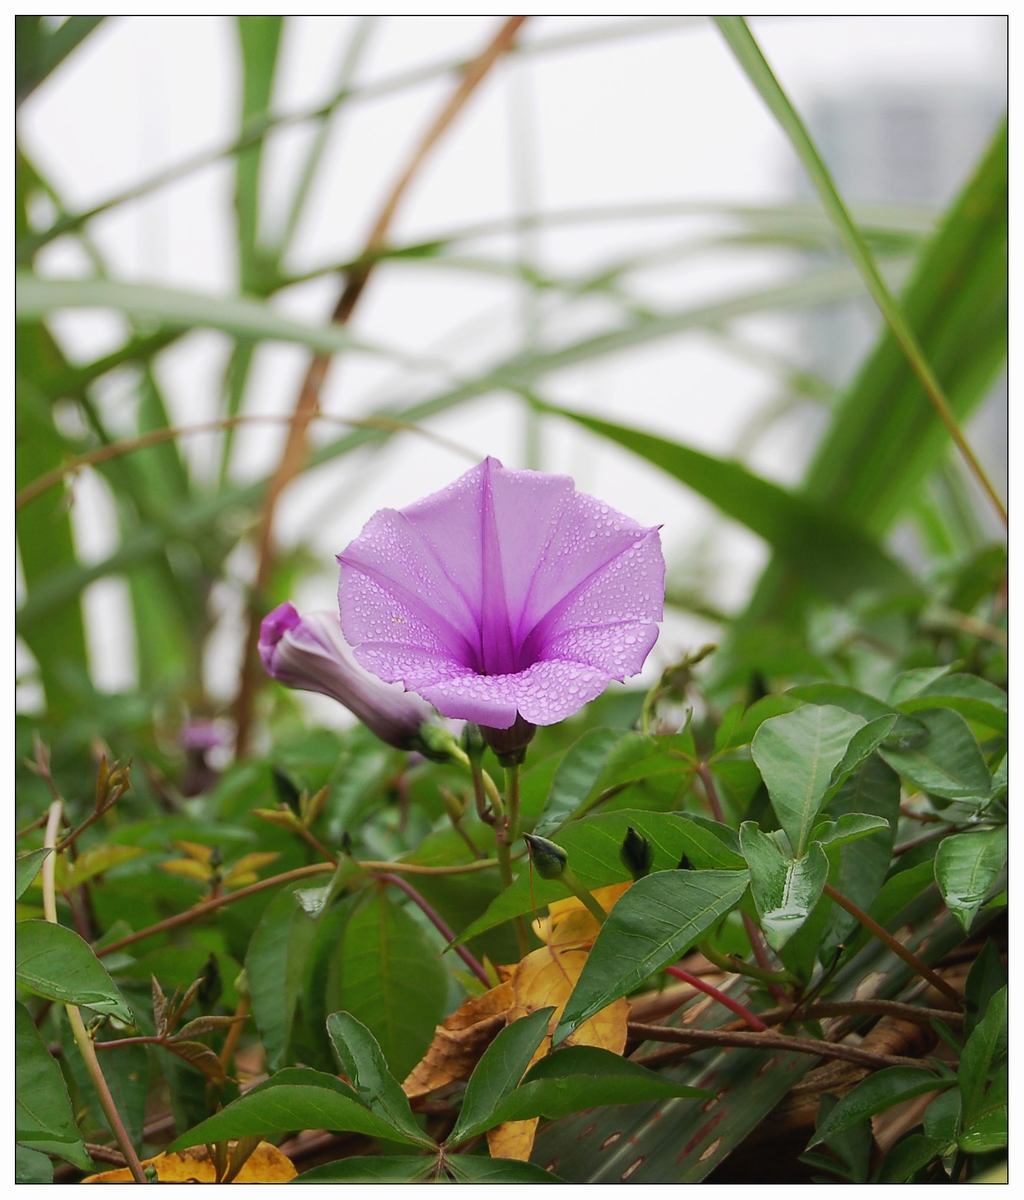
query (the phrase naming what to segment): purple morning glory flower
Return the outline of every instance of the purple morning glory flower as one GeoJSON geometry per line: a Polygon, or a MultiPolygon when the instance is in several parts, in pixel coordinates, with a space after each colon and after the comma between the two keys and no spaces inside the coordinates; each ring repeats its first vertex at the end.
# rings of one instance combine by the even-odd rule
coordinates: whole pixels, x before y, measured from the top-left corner
{"type": "Polygon", "coordinates": [[[292,688],[324,694],[336,700],[351,711],[381,740],[402,749],[419,748],[422,727],[433,715],[431,709],[419,699],[385,683],[359,666],[344,638],[337,615],[330,612],[314,612],[302,618],[292,604],[286,603],[274,609],[262,620],[258,650],[267,674],[292,688]]]}
{"type": "Polygon", "coordinates": [[[341,569],[339,596],[342,626],[359,662],[383,680],[402,683],[432,703],[445,716],[469,720],[500,731],[517,724],[549,725],[570,716],[601,693],[612,679],[622,680],[639,672],[657,637],[664,596],[664,563],[657,529],[641,525],[590,496],[577,492],[571,477],[507,469],[490,457],[446,488],[402,510],[381,509],[339,558],[341,569]]]}

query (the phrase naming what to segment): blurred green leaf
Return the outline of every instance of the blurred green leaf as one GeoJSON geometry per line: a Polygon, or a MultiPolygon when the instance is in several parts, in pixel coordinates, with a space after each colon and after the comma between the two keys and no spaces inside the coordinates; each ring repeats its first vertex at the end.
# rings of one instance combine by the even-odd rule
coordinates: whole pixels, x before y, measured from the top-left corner
{"type": "Polygon", "coordinates": [[[65,1083],[59,1066],[47,1049],[27,1010],[20,1004],[16,1004],[14,1058],[16,1073],[15,1139],[41,1152],[56,1154],[82,1169],[91,1170],[91,1162],[77,1126],[65,1083]]]}
{"type": "Polygon", "coordinates": [[[102,16],[69,16],[59,20],[59,24],[53,25],[54,18],[40,15],[17,15],[15,19],[15,86],[16,100],[19,105],[106,19],[102,16]]]}

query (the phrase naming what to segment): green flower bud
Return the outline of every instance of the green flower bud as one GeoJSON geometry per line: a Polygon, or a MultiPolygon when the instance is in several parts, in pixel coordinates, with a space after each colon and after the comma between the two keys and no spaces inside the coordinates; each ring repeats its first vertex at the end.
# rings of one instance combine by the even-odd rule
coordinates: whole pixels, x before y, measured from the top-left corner
{"type": "Polygon", "coordinates": [[[630,825],[620,848],[620,859],[625,867],[629,870],[634,880],[639,880],[650,873],[653,860],[653,849],[649,840],[638,832],[630,825]]]}
{"type": "Polygon", "coordinates": [[[524,834],[534,867],[543,880],[561,879],[569,858],[563,849],[548,839],[533,834],[524,834]]]}

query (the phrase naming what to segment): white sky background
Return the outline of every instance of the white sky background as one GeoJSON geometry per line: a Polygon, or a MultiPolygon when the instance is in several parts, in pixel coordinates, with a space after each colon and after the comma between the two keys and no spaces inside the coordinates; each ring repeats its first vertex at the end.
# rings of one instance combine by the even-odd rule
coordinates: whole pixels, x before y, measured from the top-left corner
{"type": "MultiPolygon", "coordinates": [[[[665,31],[655,17],[656,33],[503,63],[465,110],[413,187],[393,228],[393,241],[411,240],[530,208],[547,210],[658,201],[771,202],[792,197],[797,173],[791,151],[710,22],[665,31]]],[[[112,18],[22,108],[23,143],[74,211],[236,134],[239,79],[233,18],[112,18]]],[[[1005,20],[997,17],[757,17],[751,22],[771,64],[801,112],[822,98],[868,96],[880,88],[1002,90],[1005,86],[1005,20]]],[[[727,456],[746,418],[773,395],[772,380],[699,336],[678,337],[551,376],[542,391],[553,400],[650,429],[727,456]]],[[[402,160],[453,86],[448,77],[350,108],[340,113],[289,264],[300,268],[355,255],[402,160]]],[[[523,296],[512,284],[415,264],[380,267],[356,313],[356,333],[416,353],[445,352],[459,372],[500,358],[522,336],[523,296]]],[[[91,232],[119,278],[221,293],[235,288],[232,165],[227,161],[92,222],[91,232]]],[[[448,482],[469,464],[454,454],[407,434],[371,458],[348,458],[308,475],[288,493],[280,510],[279,537],[309,543],[325,564],[295,598],[301,608],[332,607],[337,583],[333,559],[378,507],[404,505],[448,482]]],[[[661,523],[670,572],[708,527],[708,505],[676,483],[623,452],[554,421],[544,427],[543,468],[573,473],[578,485],[644,522],[661,523]]],[[[494,17],[391,17],[378,21],[356,79],[367,83],[425,63],[473,56],[497,28],[494,17]]],[[[540,229],[529,237],[530,256],[553,273],[590,272],[619,254],[674,243],[708,226],[693,218],[540,229]]],[[[754,251],[705,254],[637,279],[636,294],[677,308],[791,276],[794,260],[754,251]]],[[[324,100],[332,91],[354,18],[309,17],[288,19],[274,109],[287,110],[324,100]]],[[[200,332],[160,357],[158,373],[175,421],[186,423],[216,416],[227,339],[200,332]]],[[[335,364],[321,398],[324,411],[347,416],[426,395],[438,382],[354,357],[335,364]]],[[[94,676],[101,687],[131,687],[134,671],[123,586],[104,580],[86,595],[94,676]]],[[[511,466],[523,465],[522,411],[512,399],[496,396],[433,421],[432,428],[511,466]]],[[[742,602],[765,555],[761,542],[733,524],[715,525],[713,596],[730,609],[742,602]]],[[[249,412],[290,412],[308,354],[293,346],[262,347],[248,394],[249,412]]],[[[105,557],[115,536],[101,483],[84,475],[76,485],[75,529],[82,556],[105,557]]],[[[790,421],[765,439],[751,459],[755,469],[786,484],[798,480],[810,448],[806,427],[790,421]]],[[[615,318],[605,303],[580,304],[567,318],[563,301],[550,297],[536,314],[541,343],[556,345],[608,326],[615,318]]],[[[264,162],[267,226],[277,228],[307,131],[274,135],[264,162]]],[[[102,314],[66,314],[53,323],[72,357],[90,360],[123,340],[120,322],[102,314]]],[[[227,698],[234,687],[241,629],[236,598],[224,592],[225,618],[210,648],[211,693],[227,698]]],[[[273,469],[283,433],[261,427],[236,436],[236,476],[257,477],[273,469]]],[[[648,675],[714,633],[695,619],[672,618],[648,665],[648,675]]],[[[280,297],[281,309],[315,322],[325,320],[337,296],[337,279],[326,279],[280,297]]],[[[131,378],[112,379],[103,403],[114,430],[133,431],[131,378]]],[[[523,32],[526,42],[618,19],[535,16],[523,32]]],[[[794,326],[764,317],[743,329],[780,352],[794,352],[794,326]]],[[[88,272],[75,249],[56,243],[40,260],[49,274],[88,272]]],[[[214,468],[220,451],[215,437],[185,442],[187,456],[201,478],[214,468]]],[[[475,242],[468,250],[516,255],[514,236],[475,242]]],[[[318,717],[338,711],[312,697],[318,717]]],[[[321,425],[316,438],[337,436],[321,425]]]]}

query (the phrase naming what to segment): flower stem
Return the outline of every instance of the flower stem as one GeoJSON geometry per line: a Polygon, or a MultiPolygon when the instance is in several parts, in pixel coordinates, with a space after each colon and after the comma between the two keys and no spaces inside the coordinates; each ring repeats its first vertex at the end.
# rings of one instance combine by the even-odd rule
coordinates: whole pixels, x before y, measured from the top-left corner
{"type": "MultiPolygon", "coordinates": [[[[98,1060],[94,1044],[85,1026],[78,1007],[69,1003],[64,1006],[72,1032],[109,1124],[135,1181],[144,1184],[148,1182],[138,1157],[123,1123],[98,1060]]],[[[49,923],[58,924],[55,881],[56,851],[47,856],[43,863],[42,874],[44,916],[49,923]]],[[[50,804],[44,845],[52,849],[56,846],[62,813],[62,802],[58,797],[50,804]]]]}
{"type": "Polygon", "coordinates": [[[915,954],[901,943],[887,930],[846,896],[839,892],[831,885],[826,882],[824,891],[831,899],[851,915],[866,929],[881,941],[919,975],[948,998],[959,1008],[962,1003],[962,998],[956,990],[915,954]]]}
{"type": "MultiPolygon", "coordinates": [[[[519,818],[520,792],[520,764],[514,764],[505,768],[504,820],[500,816],[496,823],[495,830],[498,856],[507,874],[506,888],[512,883],[511,864],[511,845],[515,843],[519,818]]],[[[529,938],[524,920],[520,914],[513,921],[518,952],[521,960],[529,952],[529,938]]]]}
{"type": "Polygon", "coordinates": [[[724,812],[713,777],[706,763],[700,762],[697,766],[697,774],[701,781],[713,818],[720,823],[725,823],[724,812]]]}
{"type": "Polygon", "coordinates": [[[559,880],[566,885],[595,918],[599,926],[603,924],[607,916],[607,912],[594,897],[591,892],[578,879],[569,867],[565,867],[559,880]]]}
{"type": "MultiPolygon", "coordinates": [[[[407,881],[399,876],[381,872],[377,877],[380,882],[389,884],[400,889],[417,905],[427,918],[442,935],[449,944],[454,943],[456,935],[424,896],[407,881]]],[[[474,975],[489,989],[492,983],[483,966],[464,945],[453,945],[452,948],[474,975]]]]}
{"type": "Polygon", "coordinates": [[[711,997],[741,1018],[755,1031],[763,1032],[768,1028],[763,1021],[743,1005],[713,985],[677,966],[670,966],[665,969],[667,974],[689,984],[695,989],[711,997]]]}

